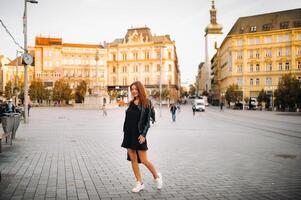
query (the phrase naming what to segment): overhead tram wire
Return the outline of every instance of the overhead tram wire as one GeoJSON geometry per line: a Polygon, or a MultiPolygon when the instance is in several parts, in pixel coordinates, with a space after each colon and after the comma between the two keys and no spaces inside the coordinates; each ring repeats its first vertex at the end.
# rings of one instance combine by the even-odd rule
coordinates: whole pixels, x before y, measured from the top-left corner
{"type": "Polygon", "coordinates": [[[2,26],[12,39],[15,44],[21,49],[24,50],[24,49],[16,40],[12,35],[8,29],[5,25],[3,21],[0,19],[0,22],[2,26]]]}

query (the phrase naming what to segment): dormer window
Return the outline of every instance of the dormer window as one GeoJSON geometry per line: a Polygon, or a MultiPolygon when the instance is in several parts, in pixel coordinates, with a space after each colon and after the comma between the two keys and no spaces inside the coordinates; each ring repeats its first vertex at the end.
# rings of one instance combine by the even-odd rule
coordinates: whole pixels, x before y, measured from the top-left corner
{"type": "Polygon", "coordinates": [[[256,32],[257,28],[256,26],[251,26],[250,28],[250,32],[256,32]]]}
{"type": "Polygon", "coordinates": [[[265,24],[262,26],[262,30],[265,31],[270,31],[271,29],[271,24],[265,24]]]}
{"type": "Polygon", "coordinates": [[[284,22],[281,22],[280,25],[280,29],[288,29],[289,23],[288,21],[284,22]]]}

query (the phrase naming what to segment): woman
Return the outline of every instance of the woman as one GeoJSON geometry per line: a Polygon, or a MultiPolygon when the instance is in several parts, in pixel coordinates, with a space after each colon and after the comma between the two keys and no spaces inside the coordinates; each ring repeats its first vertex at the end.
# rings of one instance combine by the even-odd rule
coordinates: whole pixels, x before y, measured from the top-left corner
{"type": "Polygon", "coordinates": [[[152,174],[157,185],[158,190],[162,188],[163,183],[161,174],[157,172],[153,164],[148,160],[147,155],[147,146],[146,135],[148,130],[150,126],[150,117],[153,116],[153,109],[150,100],[147,99],[147,97],[144,86],[140,81],[136,81],[130,85],[131,95],[132,93],[133,98],[130,102],[128,109],[126,111],[126,115],[123,129],[124,133],[124,138],[121,146],[127,149],[128,159],[131,162],[133,171],[137,181],[137,185],[132,189],[132,192],[138,192],[144,189],[144,183],[143,183],[138,163],[144,164],[149,170],[152,174]]]}

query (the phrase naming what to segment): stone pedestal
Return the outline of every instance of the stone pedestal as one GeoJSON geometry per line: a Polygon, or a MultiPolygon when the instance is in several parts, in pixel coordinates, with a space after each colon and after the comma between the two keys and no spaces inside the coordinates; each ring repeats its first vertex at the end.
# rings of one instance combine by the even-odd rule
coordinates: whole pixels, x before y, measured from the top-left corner
{"type": "Polygon", "coordinates": [[[100,109],[104,103],[107,105],[109,104],[109,100],[110,100],[109,96],[106,90],[98,88],[94,88],[96,89],[93,89],[92,94],[87,94],[85,97],[84,103],[79,105],[76,105],[76,107],[81,108],[96,109],[100,109]]]}

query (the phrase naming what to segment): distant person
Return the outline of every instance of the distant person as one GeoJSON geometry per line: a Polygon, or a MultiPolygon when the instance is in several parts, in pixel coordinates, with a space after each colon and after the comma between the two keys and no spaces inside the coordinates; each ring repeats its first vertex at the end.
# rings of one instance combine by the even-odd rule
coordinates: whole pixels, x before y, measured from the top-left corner
{"type": "Polygon", "coordinates": [[[173,103],[170,109],[170,111],[172,115],[172,121],[175,122],[176,120],[176,112],[177,108],[173,103]]]}
{"type": "Polygon", "coordinates": [[[15,112],[15,107],[12,101],[12,99],[9,99],[7,103],[6,104],[5,109],[5,113],[10,113],[15,112]]]}
{"type": "Polygon", "coordinates": [[[180,105],[179,103],[176,107],[178,111],[179,113],[180,111],[180,105]]]}
{"type": "MultiPolygon", "coordinates": [[[[146,137],[148,130],[150,126],[150,122],[151,118],[155,116],[152,112],[154,112],[151,102],[147,97],[145,89],[143,85],[140,81],[136,81],[130,85],[130,89],[133,99],[129,103],[129,105],[126,111],[124,124],[123,127],[124,137],[121,146],[122,147],[127,149],[127,158],[131,163],[134,174],[136,178],[137,182],[136,186],[132,190],[132,192],[136,193],[144,189],[145,187],[144,183],[143,183],[138,163],[143,163],[152,174],[155,182],[156,182],[157,189],[161,189],[163,184],[162,176],[156,169],[152,163],[148,160],[147,155],[147,150],[148,150],[146,137]]],[[[155,121],[155,119],[152,120],[155,121]]]]}
{"type": "Polygon", "coordinates": [[[220,104],[220,111],[224,111],[223,110],[224,103],[222,101],[220,104]]]}
{"type": "Polygon", "coordinates": [[[107,114],[106,105],[104,103],[102,106],[103,116],[107,116],[107,114]]]}
{"type": "Polygon", "coordinates": [[[192,106],[193,116],[195,116],[196,109],[195,105],[192,106]]]}
{"type": "Polygon", "coordinates": [[[28,118],[29,116],[30,110],[32,106],[32,104],[30,103],[28,103],[28,118]]]}

